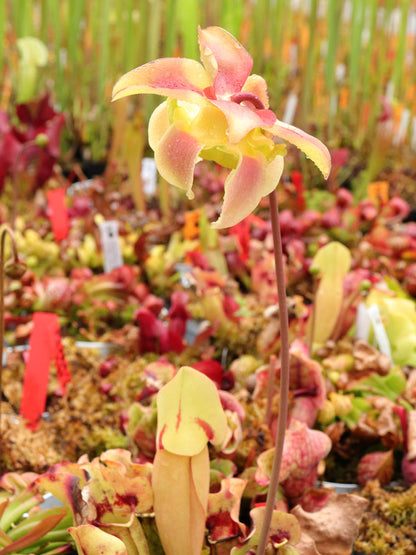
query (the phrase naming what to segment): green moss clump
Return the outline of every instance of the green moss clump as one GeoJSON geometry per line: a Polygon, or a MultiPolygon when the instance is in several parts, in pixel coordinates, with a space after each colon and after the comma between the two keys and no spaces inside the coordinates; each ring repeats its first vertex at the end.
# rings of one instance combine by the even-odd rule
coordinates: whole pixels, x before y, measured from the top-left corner
{"type": "Polygon", "coordinates": [[[398,487],[388,490],[381,487],[378,481],[369,481],[361,492],[361,495],[369,500],[369,506],[361,522],[359,535],[354,547],[356,552],[370,555],[413,555],[416,551],[416,531],[415,527],[416,515],[416,483],[409,489],[398,487]]]}

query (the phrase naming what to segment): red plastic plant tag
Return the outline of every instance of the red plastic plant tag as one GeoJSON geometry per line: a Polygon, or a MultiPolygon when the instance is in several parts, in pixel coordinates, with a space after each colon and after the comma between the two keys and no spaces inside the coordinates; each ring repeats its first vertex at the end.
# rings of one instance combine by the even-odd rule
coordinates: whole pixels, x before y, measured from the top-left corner
{"type": "Polygon", "coordinates": [[[65,199],[65,191],[61,188],[57,189],[54,189],[47,192],[47,197],[51,223],[54,236],[57,241],[60,241],[67,237],[69,229],[69,219],[65,199]]]}
{"type": "Polygon", "coordinates": [[[36,312],[33,317],[33,328],[31,333],[28,359],[25,371],[23,386],[23,393],[20,413],[28,422],[27,426],[32,429],[36,429],[40,415],[44,412],[46,401],[51,359],[56,359],[57,373],[63,394],[70,378],[70,374],[63,354],[58,316],[50,313],[36,312]]]}
{"type": "Polygon", "coordinates": [[[303,176],[300,172],[292,171],[290,175],[291,179],[296,191],[296,208],[300,211],[304,211],[306,207],[305,192],[303,180],[303,176]]]}

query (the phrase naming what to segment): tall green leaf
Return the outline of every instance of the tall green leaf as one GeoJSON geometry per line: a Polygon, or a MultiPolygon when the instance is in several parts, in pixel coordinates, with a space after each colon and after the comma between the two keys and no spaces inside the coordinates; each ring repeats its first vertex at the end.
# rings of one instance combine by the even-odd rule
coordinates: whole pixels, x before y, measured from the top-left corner
{"type": "Polygon", "coordinates": [[[220,3],[221,5],[221,26],[232,34],[237,37],[239,36],[243,20],[244,10],[244,2],[242,1],[237,2],[234,0],[224,0],[220,3]]]}
{"type": "Polygon", "coordinates": [[[405,55],[405,48],[407,39],[407,35],[406,31],[407,27],[408,15],[410,4],[410,0],[402,0],[401,13],[401,21],[398,36],[398,42],[397,51],[395,57],[392,80],[396,97],[402,93],[403,85],[403,70],[405,55]]]}
{"type": "Polygon", "coordinates": [[[362,47],[362,34],[364,22],[364,17],[365,3],[360,0],[353,0],[352,4],[351,39],[351,47],[349,59],[349,75],[350,97],[350,108],[353,112],[356,108],[356,101],[360,77],[360,62],[362,47]]]}
{"type": "Polygon", "coordinates": [[[200,22],[200,7],[199,3],[192,0],[177,0],[177,12],[179,25],[183,43],[183,55],[188,58],[199,59],[199,51],[197,30],[200,22]]]}
{"type": "Polygon", "coordinates": [[[5,2],[0,2],[0,76],[1,76],[3,68],[4,50],[4,45],[6,21],[6,9],[5,2]]]}

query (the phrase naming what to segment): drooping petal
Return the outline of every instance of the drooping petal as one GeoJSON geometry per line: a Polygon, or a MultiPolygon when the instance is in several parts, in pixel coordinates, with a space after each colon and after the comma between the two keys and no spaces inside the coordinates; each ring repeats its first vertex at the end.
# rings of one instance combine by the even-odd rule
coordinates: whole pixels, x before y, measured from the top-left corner
{"type": "Polygon", "coordinates": [[[261,198],[271,193],[277,185],[283,170],[283,156],[277,155],[272,162],[267,165],[264,157],[259,153],[257,158],[243,155],[237,168],[231,172],[226,181],[223,207],[219,219],[211,225],[214,228],[226,228],[237,224],[253,211],[257,206],[261,198]]]}
{"type": "Polygon", "coordinates": [[[258,75],[254,74],[249,76],[242,88],[242,92],[249,92],[255,95],[259,98],[266,110],[269,106],[268,93],[267,83],[264,78],[258,75]]]}
{"type": "Polygon", "coordinates": [[[253,61],[251,56],[237,40],[229,33],[223,29],[218,27],[213,26],[202,30],[199,28],[199,42],[201,54],[201,59],[207,72],[211,78],[212,82],[216,96],[231,95],[241,90],[252,69],[253,61]]]}
{"type": "Polygon", "coordinates": [[[170,126],[167,102],[165,101],[160,104],[154,111],[151,115],[149,120],[148,129],[148,135],[149,145],[153,151],[155,151],[160,141],[170,126]]]}
{"type": "Polygon", "coordinates": [[[222,111],[226,118],[229,126],[228,131],[228,139],[230,143],[235,144],[239,142],[253,129],[260,127],[268,127],[273,125],[276,121],[276,115],[270,110],[255,110],[237,103],[225,100],[209,100],[222,111]]]}
{"type": "Polygon", "coordinates": [[[159,172],[169,183],[185,190],[189,199],[193,197],[192,188],[195,164],[197,163],[200,151],[202,146],[196,137],[192,135],[186,130],[186,126],[179,122],[170,126],[157,145],[155,151],[155,162],[159,172]]]}
{"type": "Polygon", "coordinates": [[[113,89],[112,96],[113,101],[130,95],[148,93],[155,94],[192,102],[200,102],[203,98],[203,93],[204,89],[210,86],[211,82],[209,77],[202,65],[198,62],[190,59],[182,58],[165,58],[152,61],[133,70],[125,74],[118,80],[113,89]]]}
{"type": "Polygon", "coordinates": [[[270,132],[278,137],[287,141],[296,146],[305,153],[306,156],[314,162],[325,178],[328,177],[331,167],[331,160],[329,152],[325,145],[316,138],[301,130],[293,126],[277,120],[272,127],[266,130],[270,132]]]}

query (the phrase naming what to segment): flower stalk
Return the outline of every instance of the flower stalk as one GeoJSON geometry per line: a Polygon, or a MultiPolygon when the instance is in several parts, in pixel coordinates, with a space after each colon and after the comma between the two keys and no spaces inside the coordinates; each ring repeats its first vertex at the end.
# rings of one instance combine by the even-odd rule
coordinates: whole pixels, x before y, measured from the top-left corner
{"type": "MultiPolygon", "coordinates": [[[[330,156],[328,150],[320,141],[301,130],[278,120],[269,108],[266,82],[262,77],[251,73],[253,61],[250,55],[234,37],[218,26],[199,30],[199,44],[202,64],[190,59],[166,58],[155,60],[131,71],[120,78],[113,88],[112,101],[136,94],[158,94],[168,98],[153,113],[149,122],[149,145],[155,153],[155,162],[161,176],[168,182],[183,190],[190,199],[194,198],[193,187],[195,165],[202,159],[213,161],[230,170],[224,185],[224,196],[219,218],[211,224],[213,228],[222,229],[237,225],[256,208],[263,197],[269,196],[279,305],[281,346],[280,354],[281,366],[280,401],[277,435],[272,474],[258,554],[263,555],[268,541],[281,465],[288,409],[289,375],[289,335],[282,248],[276,187],[283,171],[283,160],[286,150],[281,139],[298,147],[315,163],[325,177],[330,174],[330,156]]],[[[173,419],[175,423],[175,414],[169,414],[173,419]]]]}
{"type": "Polygon", "coordinates": [[[269,487],[261,532],[257,551],[257,555],[264,555],[269,537],[269,533],[278,486],[287,422],[289,390],[289,328],[284,271],[282,243],[280,229],[277,193],[275,189],[269,196],[270,211],[274,252],[280,324],[280,386],[279,409],[275,448],[269,487]]]}
{"type": "MultiPolygon", "coordinates": [[[[1,409],[2,381],[3,362],[4,340],[5,325],[4,320],[4,278],[6,274],[15,279],[22,276],[26,268],[24,263],[19,258],[14,234],[12,230],[8,225],[5,225],[0,228],[0,445],[2,444],[1,421],[2,414],[1,409]],[[5,242],[8,235],[11,239],[12,253],[12,260],[5,264],[5,242]]],[[[1,466],[2,458],[0,449],[0,476],[1,474],[1,466]]]]}

